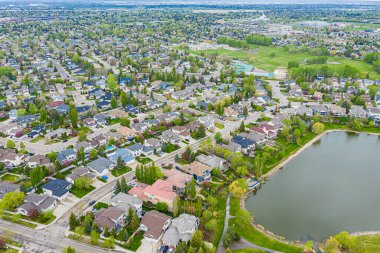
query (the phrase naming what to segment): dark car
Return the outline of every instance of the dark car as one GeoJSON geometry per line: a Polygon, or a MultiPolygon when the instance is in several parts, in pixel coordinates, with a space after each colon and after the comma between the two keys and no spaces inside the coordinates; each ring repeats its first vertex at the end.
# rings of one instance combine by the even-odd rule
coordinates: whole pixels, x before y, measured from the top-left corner
{"type": "Polygon", "coordinates": [[[167,252],[169,248],[168,246],[165,246],[163,250],[163,253],[167,253],[167,252]]]}
{"type": "Polygon", "coordinates": [[[97,201],[93,200],[89,202],[89,206],[91,206],[95,204],[96,202],[97,201]]]}

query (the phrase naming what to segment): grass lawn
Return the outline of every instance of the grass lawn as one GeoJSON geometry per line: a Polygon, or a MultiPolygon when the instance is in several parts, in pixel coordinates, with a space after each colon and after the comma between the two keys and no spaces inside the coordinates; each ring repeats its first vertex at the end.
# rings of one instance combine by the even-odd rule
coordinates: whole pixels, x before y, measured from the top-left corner
{"type": "Polygon", "coordinates": [[[265,251],[260,250],[251,248],[248,248],[244,249],[235,250],[231,251],[234,253],[265,253],[265,251]]]}
{"type": "Polygon", "coordinates": [[[100,177],[97,177],[98,180],[104,183],[108,183],[106,182],[108,181],[100,177]]]}
{"type": "Polygon", "coordinates": [[[161,150],[165,153],[169,153],[173,152],[181,147],[178,145],[176,145],[169,143],[164,146],[166,147],[161,150]]]}
{"type": "Polygon", "coordinates": [[[215,123],[215,127],[220,128],[218,129],[223,129],[225,126],[223,124],[216,122],[215,123]]]}
{"type": "Polygon", "coordinates": [[[49,224],[55,220],[56,218],[57,217],[53,215],[47,220],[43,220],[43,217],[40,215],[36,218],[33,220],[27,216],[22,215],[21,217],[26,220],[28,220],[42,224],[46,224],[45,225],[49,224]]]}
{"type": "Polygon", "coordinates": [[[153,160],[148,157],[136,157],[136,160],[140,163],[144,165],[152,162],[153,160]]]}
{"type": "Polygon", "coordinates": [[[111,171],[111,174],[115,177],[117,177],[122,175],[132,170],[130,167],[124,166],[126,167],[120,168],[116,168],[111,171]]]}
{"type": "Polygon", "coordinates": [[[4,249],[0,250],[1,253],[15,253],[20,252],[18,250],[11,248],[7,248],[9,249],[4,249]]]}
{"type": "Polygon", "coordinates": [[[33,139],[29,142],[34,143],[35,143],[39,141],[44,139],[44,137],[42,136],[37,136],[37,137],[33,139]]]}
{"type": "Polygon", "coordinates": [[[286,244],[278,241],[267,236],[263,234],[257,230],[245,219],[239,214],[240,208],[240,204],[238,199],[231,198],[231,214],[237,218],[230,219],[230,226],[235,228],[236,232],[240,234],[240,236],[253,243],[260,246],[286,253],[293,253],[302,252],[302,249],[295,246],[286,244]]]}
{"type": "Polygon", "coordinates": [[[2,181],[15,182],[19,177],[19,176],[6,173],[7,174],[2,175],[0,178],[2,181]]]}
{"type": "Polygon", "coordinates": [[[110,119],[110,120],[109,124],[112,125],[119,123],[120,123],[120,119],[118,118],[114,118],[116,119],[110,119]]]}
{"type": "Polygon", "coordinates": [[[144,232],[143,231],[139,231],[134,237],[130,239],[129,243],[126,248],[132,251],[137,251],[137,249],[141,246],[144,232]]]}
{"type": "Polygon", "coordinates": [[[74,185],[70,190],[70,192],[78,198],[82,198],[83,197],[95,189],[95,188],[96,187],[92,186],[88,189],[77,189],[74,185]]]}
{"type": "Polygon", "coordinates": [[[29,222],[21,219],[13,220],[12,221],[12,217],[11,215],[4,212],[2,216],[0,217],[4,220],[11,222],[27,227],[32,228],[36,228],[37,226],[36,224],[32,223],[29,222]]]}
{"type": "Polygon", "coordinates": [[[358,235],[357,240],[363,244],[363,252],[371,253],[375,253],[380,252],[380,235],[367,235],[363,236],[359,236],[358,235]]]}
{"type": "Polygon", "coordinates": [[[98,210],[102,208],[107,208],[109,205],[106,203],[102,202],[98,202],[92,207],[96,210],[98,210]]]}
{"type": "Polygon", "coordinates": [[[23,168],[19,167],[15,167],[17,168],[12,168],[9,172],[13,173],[14,174],[22,174],[23,172],[23,168]]]}

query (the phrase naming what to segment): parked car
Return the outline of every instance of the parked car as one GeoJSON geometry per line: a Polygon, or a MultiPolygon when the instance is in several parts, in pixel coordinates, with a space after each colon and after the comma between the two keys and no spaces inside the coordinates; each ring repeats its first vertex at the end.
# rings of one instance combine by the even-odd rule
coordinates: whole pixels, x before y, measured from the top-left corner
{"type": "Polygon", "coordinates": [[[168,246],[165,246],[163,250],[163,253],[167,253],[169,248],[168,246]]]}

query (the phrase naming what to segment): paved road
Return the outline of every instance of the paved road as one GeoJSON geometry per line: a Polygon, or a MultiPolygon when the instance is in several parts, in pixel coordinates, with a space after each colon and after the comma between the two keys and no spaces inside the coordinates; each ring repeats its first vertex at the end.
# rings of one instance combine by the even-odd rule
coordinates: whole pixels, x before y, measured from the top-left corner
{"type": "MultiPolygon", "coordinates": [[[[52,226],[43,230],[37,230],[12,223],[6,221],[0,220],[0,230],[13,232],[13,238],[23,241],[26,246],[26,250],[33,252],[56,252],[60,253],[64,247],[71,246],[75,248],[77,252],[105,253],[110,251],[73,241],[65,237],[65,228],[61,226],[57,225],[52,226]]],[[[114,250],[111,252],[115,252],[114,250]]]]}
{"type": "MultiPolygon", "coordinates": [[[[21,137],[21,139],[14,139],[15,142],[17,147],[19,147],[20,141],[24,143],[27,150],[32,153],[39,154],[45,154],[50,153],[53,151],[60,151],[66,149],[68,146],[73,145],[77,142],[78,138],[79,137],[75,137],[70,139],[69,138],[67,142],[61,142],[47,145],[39,143],[33,143],[28,141],[24,141],[21,137]]],[[[98,129],[92,133],[88,134],[87,137],[90,140],[94,137],[99,135],[107,133],[109,130],[113,129],[117,129],[120,125],[118,122],[117,124],[108,126],[98,129]]],[[[0,137],[0,144],[5,146],[9,138],[6,138],[0,137]]]]}
{"type": "Polygon", "coordinates": [[[119,69],[110,65],[110,64],[103,60],[99,57],[94,54],[92,54],[92,58],[102,64],[106,69],[111,70],[112,70],[114,74],[119,74],[119,69]]]}
{"type": "Polygon", "coordinates": [[[62,78],[66,80],[70,79],[70,74],[63,68],[59,62],[60,61],[54,60],[53,59],[53,63],[57,69],[62,78]]]}

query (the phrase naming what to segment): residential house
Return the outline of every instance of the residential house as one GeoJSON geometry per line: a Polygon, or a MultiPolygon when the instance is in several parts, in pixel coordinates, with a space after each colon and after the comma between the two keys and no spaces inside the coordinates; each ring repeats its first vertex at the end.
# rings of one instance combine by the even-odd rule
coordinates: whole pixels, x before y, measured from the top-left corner
{"type": "Polygon", "coordinates": [[[66,199],[69,195],[69,191],[72,186],[73,185],[64,180],[59,179],[55,179],[53,180],[49,180],[48,183],[44,184],[42,187],[44,194],[48,194],[47,195],[55,198],[60,201],[62,201],[66,199]]]}
{"type": "Polygon", "coordinates": [[[150,139],[145,139],[144,144],[144,146],[149,147],[151,147],[158,152],[162,151],[161,150],[162,145],[162,141],[154,138],[148,138],[150,139]]]}
{"type": "Polygon", "coordinates": [[[253,155],[252,153],[255,148],[255,142],[253,141],[252,140],[240,135],[235,135],[232,139],[231,143],[232,142],[239,144],[241,148],[241,152],[246,155],[250,156],[254,156],[253,155]]]}
{"type": "Polygon", "coordinates": [[[21,153],[15,153],[17,152],[13,149],[0,149],[0,161],[7,167],[16,167],[21,165],[25,161],[26,157],[26,155],[21,153]]]}
{"type": "Polygon", "coordinates": [[[332,104],[329,106],[330,112],[333,116],[338,117],[346,116],[346,109],[334,104],[332,104]]]}
{"type": "Polygon", "coordinates": [[[83,148],[85,153],[88,154],[89,154],[92,149],[93,149],[93,147],[90,142],[85,141],[81,141],[83,142],[77,142],[75,145],[75,151],[77,152],[81,150],[83,148]]]}
{"type": "Polygon", "coordinates": [[[57,203],[57,199],[53,197],[46,195],[31,193],[27,195],[26,195],[24,199],[24,203],[17,208],[17,212],[23,215],[27,216],[33,211],[38,211],[38,213],[42,213],[47,211],[52,210],[56,207],[57,203]]]}
{"type": "Polygon", "coordinates": [[[302,105],[298,108],[297,109],[296,114],[302,116],[311,117],[313,114],[313,109],[305,106],[303,105],[302,105]]]}
{"type": "MultiPolygon", "coordinates": [[[[161,239],[166,229],[170,226],[171,222],[171,217],[167,215],[154,210],[147,212],[142,219],[140,223],[140,230],[145,231],[144,235],[144,239],[157,244],[161,239]]],[[[156,250],[152,250],[153,253],[156,250]]]]}
{"type": "Polygon", "coordinates": [[[129,164],[134,162],[135,160],[134,156],[128,151],[126,149],[118,148],[120,149],[116,149],[114,152],[107,154],[107,158],[116,165],[117,161],[119,158],[120,157],[124,163],[125,164],[129,164]]]}
{"type": "Polygon", "coordinates": [[[322,105],[311,105],[310,107],[313,111],[313,115],[318,114],[323,116],[328,114],[328,110],[326,106],[322,105]]]}
{"type": "Polygon", "coordinates": [[[366,110],[364,110],[362,106],[354,106],[356,105],[352,106],[349,112],[349,116],[352,116],[356,118],[365,119],[367,117],[367,113],[366,110]]]}
{"type": "Polygon", "coordinates": [[[37,167],[37,165],[44,166],[46,166],[50,164],[50,160],[49,158],[44,156],[45,155],[41,155],[37,154],[39,155],[34,155],[27,158],[27,163],[28,167],[33,168],[37,167]]]}
{"type": "Polygon", "coordinates": [[[227,117],[234,118],[238,118],[236,117],[240,114],[238,112],[228,107],[224,109],[224,116],[227,117]]]}
{"type": "Polygon", "coordinates": [[[112,206],[105,209],[103,208],[97,211],[94,215],[95,217],[94,221],[100,228],[103,232],[107,227],[110,232],[113,228],[117,231],[125,225],[123,223],[126,217],[126,214],[124,210],[112,206]]]}
{"type": "Polygon", "coordinates": [[[124,110],[130,114],[134,114],[136,115],[140,113],[141,112],[140,108],[137,107],[133,105],[129,104],[127,104],[124,108],[124,110]]]}
{"type": "Polygon", "coordinates": [[[72,184],[74,184],[76,179],[80,177],[85,177],[93,179],[95,176],[90,170],[88,167],[80,166],[82,167],[75,168],[75,169],[71,171],[71,173],[66,176],[65,179],[67,181],[72,184]]]}
{"type": "Polygon", "coordinates": [[[201,182],[205,181],[210,180],[211,176],[212,167],[209,166],[198,161],[195,161],[191,163],[192,164],[182,166],[181,169],[182,170],[187,173],[193,176],[194,178],[197,182],[201,182]]]}
{"type": "Polygon", "coordinates": [[[214,121],[213,117],[212,117],[208,115],[207,116],[203,116],[198,118],[198,121],[199,123],[204,125],[206,129],[210,129],[214,128],[215,124],[214,126],[214,121]]]}
{"type": "Polygon", "coordinates": [[[162,245],[172,247],[177,247],[178,243],[182,241],[183,242],[188,243],[191,239],[195,232],[198,228],[200,223],[198,218],[192,215],[183,213],[179,215],[179,217],[172,219],[169,228],[165,232],[162,238],[162,245]]]}
{"type": "Polygon", "coordinates": [[[172,133],[174,132],[170,130],[167,130],[163,131],[160,137],[161,141],[165,143],[178,144],[181,140],[180,136],[178,134],[172,133]]]}
{"type": "Polygon", "coordinates": [[[225,159],[218,157],[214,155],[206,155],[202,154],[198,156],[197,155],[196,160],[212,168],[217,168],[222,172],[228,169],[229,164],[228,163],[225,159]]]}
{"type": "Polygon", "coordinates": [[[100,126],[104,127],[104,126],[108,125],[108,118],[110,118],[106,115],[101,113],[94,115],[94,119],[97,125],[100,126]]]}
{"type": "Polygon", "coordinates": [[[87,167],[92,171],[98,176],[104,176],[109,173],[109,171],[113,169],[115,166],[115,164],[109,160],[103,157],[100,157],[95,160],[87,164],[87,167]]]}
{"type": "Polygon", "coordinates": [[[139,183],[131,189],[128,193],[145,201],[152,202],[150,203],[156,204],[159,202],[163,202],[167,204],[169,209],[172,210],[176,200],[177,194],[172,191],[172,183],[168,182],[164,180],[159,179],[151,185],[147,185],[145,184],[139,183]]]}
{"type": "Polygon", "coordinates": [[[179,170],[173,170],[175,169],[169,170],[163,169],[162,171],[164,174],[166,178],[165,180],[170,183],[172,184],[172,191],[178,194],[182,194],[181,195],[185,194],[186,184],[191,181],[193,177],[191,175],[184,173],[179,170]]]}
{"type": "Polygon", "coordinates": [[[134,138],[136,134],[136,131],[130,128],[124,126],[120,126],[117,130],[118,133],[122,135],[123,138],[128,139],[134,138]]]}
{"type": "Polygon", "coordinates": [[[142,209],[143,201],[139,198],[132,195],[121,192],[115,196],[110,199],[110,202],[112,206],[117,207],[117,208],[122,210],[126,213],[128,213],[129,208],[130,209],[134,210],[139,217],[141,217],[143,212],[142,213],[142,209]]]}
{"type": "Polygon", "coordinates": [[[70,163],[75,160],[76,160],[76,153],[74,149],[70,148],[71,149],[65,149],[61,151],[57,154],[57,156],[56,160],[62,165],[66,165],[70,163]]]}

